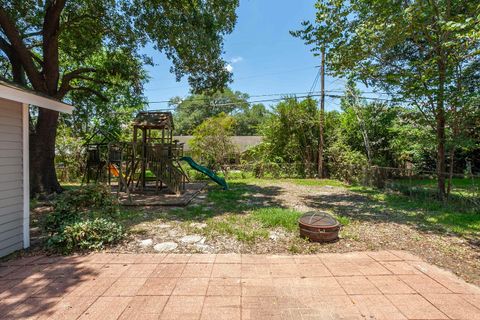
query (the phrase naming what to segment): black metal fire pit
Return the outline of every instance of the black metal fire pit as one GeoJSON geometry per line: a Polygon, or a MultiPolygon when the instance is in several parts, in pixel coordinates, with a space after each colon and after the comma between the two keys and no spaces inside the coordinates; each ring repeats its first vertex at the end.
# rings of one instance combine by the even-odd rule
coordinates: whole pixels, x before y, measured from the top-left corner
{"type": "Polygon", "coordinates": [[[338,234],[341,226],[339,222],[333,217],[329,214],[325,212],[317,211],[319,212],[309,212],[303,215],[299,220],[300,236],[307,238],[315,242],[330,242],[338,240],[338,234]]]}

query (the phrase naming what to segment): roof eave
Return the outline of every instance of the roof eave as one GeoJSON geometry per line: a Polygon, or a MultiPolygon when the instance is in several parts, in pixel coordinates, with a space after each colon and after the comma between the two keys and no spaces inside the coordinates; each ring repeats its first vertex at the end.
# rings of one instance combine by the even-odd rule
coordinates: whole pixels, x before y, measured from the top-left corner
{"type": "Polygon", "coordinates": [[[0,97],[8,100],[20,102],[25,104],[34,105],[43,108],[60,112],[70,114],[73,112],[73,106],[67,104],[52,98],[48,98],[20,88],[3,83],[0,83],[0,97]]]}

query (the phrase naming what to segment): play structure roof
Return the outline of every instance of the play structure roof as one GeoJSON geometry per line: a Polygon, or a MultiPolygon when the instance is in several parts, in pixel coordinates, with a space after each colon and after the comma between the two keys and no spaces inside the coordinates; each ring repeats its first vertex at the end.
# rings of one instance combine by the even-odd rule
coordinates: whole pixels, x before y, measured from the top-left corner
{"type": "Polygon", "coordinates": [[[133,125],[134,127],[150,129],[173,129],[174,127],[172,113],[170,112],[150,112],[144,111],[146,112],[139,112],[133,121],[133,125]]]}

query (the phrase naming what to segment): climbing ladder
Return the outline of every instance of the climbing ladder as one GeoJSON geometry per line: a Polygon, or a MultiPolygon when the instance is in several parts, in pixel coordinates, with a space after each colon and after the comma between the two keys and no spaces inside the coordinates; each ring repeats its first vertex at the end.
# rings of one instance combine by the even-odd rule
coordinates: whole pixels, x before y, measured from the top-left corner
{"type": "Polygon", "coordinates": [[[185,189],[185,185],[187,178],[177,159],[176,150],[170,145],[167,146],[159,144],[161,145],[150,145],[146,147],[146,166],[155,176],[157,191],[164,183],[169,189],[169,190],[177,194],[181,194],[185,189]]]}

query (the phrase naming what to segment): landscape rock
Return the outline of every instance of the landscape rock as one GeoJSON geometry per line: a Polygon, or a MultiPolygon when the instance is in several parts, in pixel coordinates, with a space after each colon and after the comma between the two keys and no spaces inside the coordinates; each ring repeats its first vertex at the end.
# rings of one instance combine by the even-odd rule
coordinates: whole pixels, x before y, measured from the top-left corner
{"type": "Polygon", "coordinates": [[[159,243],[154,246],[154,250],[158,252],[168,252],[174,250],[178,247],[178,244],[174,242],[162,242],[164,243],[159,243]]]}
{"type": "Polygon", "coordinates": [[[181,238],[180,239],[180,240],[182,243],[191,244],[199,242],[203,239],[205,239],[202,236],[198,235],[188,235],[181,238]]]}
{"type": "Polygon", "coordinates": [[[140,247],[145,248],[153,245],[153,240],[151,239],[147,239],[143,240],[139,240],[139,245],[140,247]]]}
{"type": "Polygon", "coordinates": [[[283,233],[279,231],[269,231],[269,239],[275,241],[276,241],[282,238],[286,237],[287,236],[283,233]]]}
{"type": "Polygon", "coordinates": [[[204,253],[212,253],[214,250],[215,249],[211,246],[206,244],[197,243],[194,245],[196,249],[204,253]]]}

